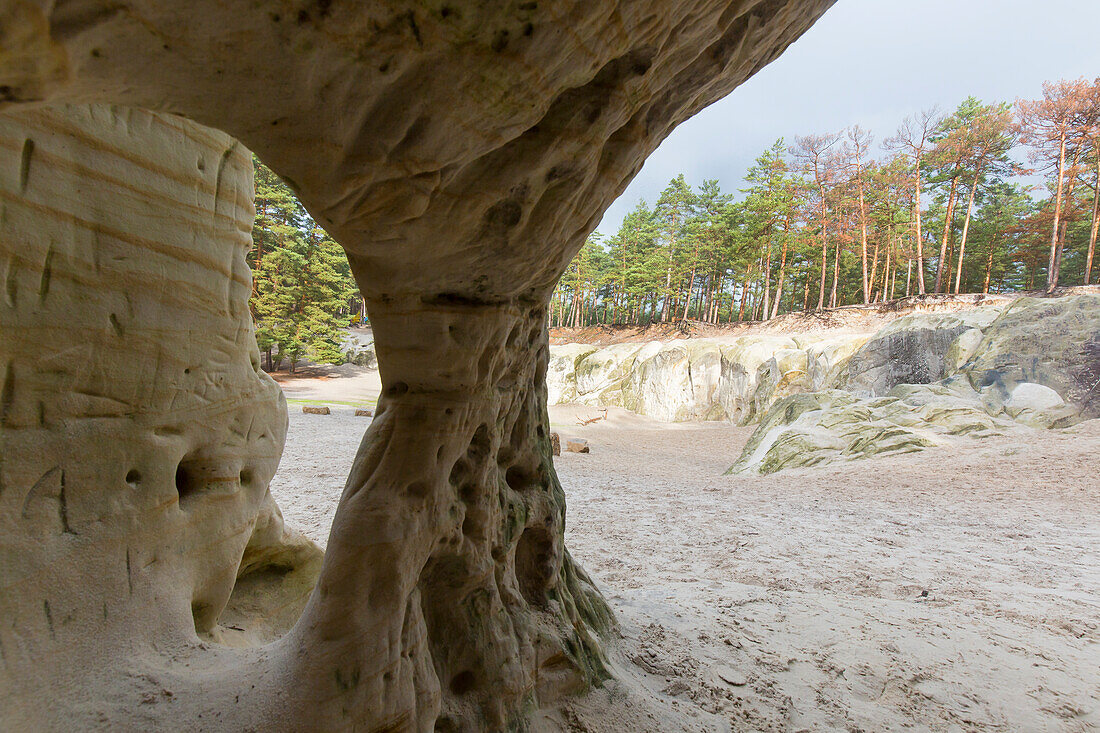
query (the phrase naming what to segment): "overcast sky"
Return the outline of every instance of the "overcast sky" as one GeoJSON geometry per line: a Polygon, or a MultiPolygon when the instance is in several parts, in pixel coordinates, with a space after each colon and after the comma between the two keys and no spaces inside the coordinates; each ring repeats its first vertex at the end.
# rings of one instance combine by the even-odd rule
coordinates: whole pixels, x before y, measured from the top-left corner
{"type": "Polygon", "coordinates": [[[794,136],[836,130],[857,123],[874,133],[876,149],[882,139],[893,134],[903,117],[933,105],[949,111],[970,94],[988,102],[1039,97],[1043,80],[1100,76],[1100,0],[841,0],[779,58],[739,88],[676,129],[647,162],[637,177],[608,211],[597,230],[608,237],[617,231],[624,215],[643,197],[651,206],[672,177],[682,172],[694,187],[707,178],[717,178],[726,192],[736,192],[750,163],[780,136],[792,145],[794,136]]]}

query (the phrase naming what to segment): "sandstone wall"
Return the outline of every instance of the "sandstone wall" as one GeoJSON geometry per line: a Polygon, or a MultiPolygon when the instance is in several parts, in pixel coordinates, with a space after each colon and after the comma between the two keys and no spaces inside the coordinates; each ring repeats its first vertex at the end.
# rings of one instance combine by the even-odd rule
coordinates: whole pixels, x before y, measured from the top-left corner
{"type": "Polygon", "coordinates": [[[1012,300],[1004,297],[974,308],[959,304],[940,304],[927,311],[916,310],[889,320],[886,325],[869,332],[821,329],[680,340],[668,342],[628,343],[599,347],[577,344],[551,345],[548,383],[551,404],[574,402],[599,406],[617,406],[664,421],[721,420],[750,424],[759,420],[774,402],[789,395],[839,387],[860,396],[882,395],[897,384],[926,384],[953,373],[974,354],[982,334],[1012,300]]]}
{"type": "Polygon", "coordinates": [[[846,388],[796,394],[777,401],[766,413],[731,471],[768,473],[787,468],[919,450],[964,436],[979,437],[1005,432],[1020,424],[1041,428],[1063,428],[1100,414],[1100,292],[1053,298],[1019,298],[992,319],[989,311],[948,319],[898,320],[866,344],[850,362],[846,388]]]}
{"type": "Polygon", "coordinates": [[[251,245],[252,167],[249,152],[228,136],[176,117],[123,108],[96,106],[0,114],[0,255],[3,296],[0,305],[0,582],[0,645],[6,665],[0,680],[6,726],[48,727],[63,718],[47,718],[35,692],[55,684],[59,675],[101,693],[104,675],[132,673],[159,647],[206,639],[245,644],[280,635],[296,620],[319,570],[320,550],[285,527],[267,488],[280,458],[286,428],[286,406],[278,386],[261,371],[247,303],[251,280],[244,256],[251,245]],[[247,579],[227,615],[234,630],[219,624],[239,575],[247,579]]]}
{"type": "Polygon", "coordinates": [[[791,395],[838,389],[859,397],[882,397],[899,385],[932,384],[965,370],[979,389],[998,383],[1002,401],[1020,383],[1031,382],[1050,387],[1070,401],[1082,405],[1086,417],[1100,409],[1093,398],[1100,361],[1097,335],[1089,325],[1097,294],[1083,288],[1077,293],[1053,301],[1031,298],[988,298],[984,305],[940,304],[931,309],[901,314],[873,332],[815,330],[597,346],[572,344],[552,345],[548,374],[548,391],[550,404],[576,403],[620,407],[664,421],[716,420],[750,424],[760,421],[775,402],[791,395]]]}

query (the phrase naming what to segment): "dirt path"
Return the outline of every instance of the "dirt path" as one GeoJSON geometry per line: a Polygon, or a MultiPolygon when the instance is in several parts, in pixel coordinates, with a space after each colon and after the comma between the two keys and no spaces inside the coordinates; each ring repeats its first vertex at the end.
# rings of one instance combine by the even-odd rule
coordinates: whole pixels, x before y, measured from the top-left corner
{"type": "MultiPolygon", "coordinates": [[[[621,635],[608,652],[617,677],[603,689],[543,715],[537,729],[582,731],[861,730],[1099,730],[1100,711],[1100,420],[1063,432],[1019,431],[1007,437],[844,465],[786,471],[766,477],[723,477],[751,430],[723,425],[665,425],[613,410],[608,418],[582,428],[575,423],[600,411],[565,406],[552,408],[552,422],[562,434],[589,439],[591,455],[565,454],[555,463],[568,496],[567,546],[608,598],[618,617],[621,635]]],[[[293,405],[286,454],[272,489],[288,520],[322,543],[366,420],[340,408],[329,416],[302,415],[293,405]]]]}

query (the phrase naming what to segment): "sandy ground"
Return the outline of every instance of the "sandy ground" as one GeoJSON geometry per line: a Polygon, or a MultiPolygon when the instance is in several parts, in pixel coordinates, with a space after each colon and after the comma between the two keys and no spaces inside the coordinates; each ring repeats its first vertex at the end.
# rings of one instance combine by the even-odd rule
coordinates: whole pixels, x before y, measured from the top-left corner
{"type": "Polygon", "coordinates": [[[315,403],[370,408],[376,405],[381,389],[381,381],[377,369],[368,369],[348,364],[340,366],[313,365],[299,369],[294,375],[282,370],[271,375],[284,391],[292,412],[299,411],[301,403],[315,403]]]}
{"type": "MultiPolygon", "coordinates": [[[[587,438],[591,455],[565,454],[555,463],[568,497],[567,546],[607,597],[617,616],[619,637],[608,648],[615,679],[590,695],[543,714],[536,729],[581,731],[870,730],[1100,731],[1100,420],[1063,431],[1019,430],[1012,435],[843,465],[791,470],[765,477],[723,476],[752,430],[717,424],[665,425],[613,409],[608,418],[582,428],[576,419],[601,414],[591,407],[554,406],[550,420],[563,436],[587,438]]],[[[368,418],[355,418],[350,407],[336,406],[330,416],[304,415],[293,402],[286,451],[272,490],[288,521],[324,545],[339,494],[368,418]]],[[[310,394],[332,394],[333,379],[310,394]]]]}

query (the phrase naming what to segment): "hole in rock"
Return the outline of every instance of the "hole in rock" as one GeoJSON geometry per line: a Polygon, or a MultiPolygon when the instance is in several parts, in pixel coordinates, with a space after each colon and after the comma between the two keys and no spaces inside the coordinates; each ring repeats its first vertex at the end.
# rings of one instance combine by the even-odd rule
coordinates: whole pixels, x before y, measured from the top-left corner
{"type": "Polygon", "coordinates": [[[465,670],[456,674],[452,679],[450,685],[451,691],[457,695],[461,695],[466,693],[473,689],[476,683],[476,678],[474,672],[465,670]]]}
{"type": "Polygon", "coordinates": [[[233,457],[220,457],[207,454],[193,453],[183,458],[178,465],[175,474],[175,485],[181,510],[189,510],[200,500],[230,499],[236,497],[240,494],[243,479],[250,479],[252,474],[250,469],[239,469],[235,466],[233,457]]]}
{"type": "Polygon", "coordinates": [[[471,462],[476,463],[485,459],[489,454],[491,447],[491,441],[488,426],[482,423],[476,430],[468,449],[467,454],[471,462]]]}
{"type": "Polygon", "coordinates": [[[543,607],[547,601],[546,593],[549,588],[557,569],[554,562],[554,550],[553,537],[545,527],[536,526],[527,528],[520,537],[516,547],[515,570],[521,593],[527,602],[534,606],[543,607]]]}
{"type": "Polygon", "coordinates": [[[175,476],[175,485],[181,507],[184,505],[185,501],[189,500],[198,489],[199,485],[194,470],[182,461],[177,468],[175,476]]]}
{"type": "Polygon", "coordinates": [[[523,467],[517,465],[513,465],[507,469],[505,476],[507,484],[514,490],[520,492],[530,488],[535,481],[532,473],[523,467]]]}
{"type": "Polygon", "coordinates": [[[141,480],[142,477],[140,472],[136,469],[132,469],[127,472],[125,477],[125,481],[129,484],[134,485],[138,484],[141,480]]]}
{"type": "Polygon", "coordinates": [[[459,458],[453,465],[449,477],[449,483],[453,486],[459,485],[468,473],[469,469],[469,465],[463,458],[459,458]]]}
{"type": "Polygon", "coordinates": [[[430,493],[431,489],[430,483],[426,481],[414,481],[407,486],[406,492],[409,497],[416,499],[423,499],[430,493]]]}

